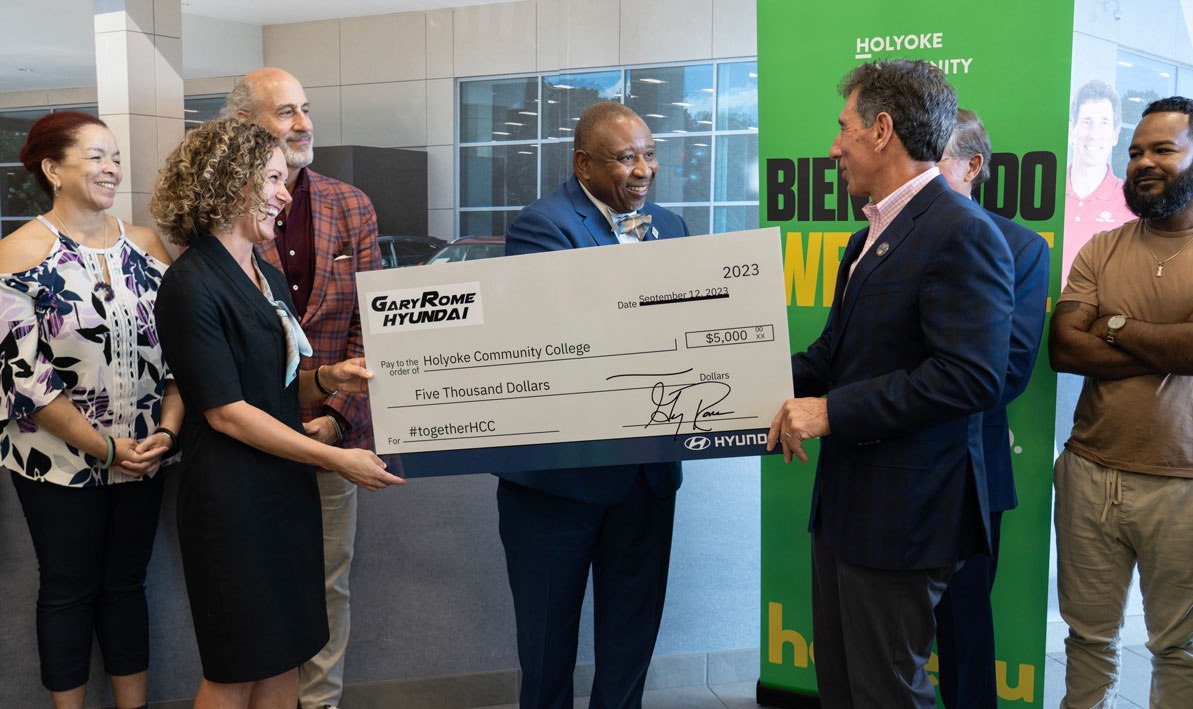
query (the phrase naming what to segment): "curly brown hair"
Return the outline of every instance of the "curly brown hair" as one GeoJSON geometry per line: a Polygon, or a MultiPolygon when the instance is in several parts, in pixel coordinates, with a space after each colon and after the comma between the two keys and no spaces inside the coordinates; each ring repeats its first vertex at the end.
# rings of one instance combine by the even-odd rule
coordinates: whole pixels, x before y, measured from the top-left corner
{"type": "Polygon", "coordinates": [[[264,168],[280,141],[263,128],[234,118],[209,120],[189,132],[181,143],[169,156],[160,172],[149,207],[161,234],[178,246],[189,246],[204,233],[220,233],[229,230],[234,219],[260,208],[263,202],[259,196],[264,188],[264,168]],[[246,200],[246,194],[255,196],[246,200]]]}

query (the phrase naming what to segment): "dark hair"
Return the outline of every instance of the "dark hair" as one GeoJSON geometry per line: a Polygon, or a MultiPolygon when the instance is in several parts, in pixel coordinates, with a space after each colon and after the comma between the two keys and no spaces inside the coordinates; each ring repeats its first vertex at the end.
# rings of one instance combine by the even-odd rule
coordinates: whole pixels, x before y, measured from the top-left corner
{"type": "Polygon", "coordinates": [[[856,109],[865,128],[871,126],[880,111],[891,115],[894,130],[909,156],[916,161],[938,161],[954,129],[957,109],[956,93],[939,68],[925,61],[896,59],[861,64],[849,72],[837,87],[845,99],[857,90],[856,109]]]}
{"type": "Polygon", "coordinates": [[[161,169],[149,207],[150,214],[155,218],[159,231],[174,244],[187,247],[204,233],[215,234],[229,230],[233,220],[260,207],[264,178],[262,173],[279,140],[262,127],[232,118],[209,120],[188,132],[181,143],[166,159],[165,166],[161,169]]]}
{"type": "Polygon", "coordinates": [[[1117,92],[1108,84],[1098,79],[1092,79],[1081,86],[1074,97],[1070,107],[1070,122],[1076,124],[1080,107],[1087,103],[1102,100],[1108,100],[1112,107],[1114,125],[1117,129],[1121,124],[1121,100],[1117,92]]]}
{"type": "Polygon", "coordinates": [[[574,150],[582,150],[587,148],[587,142],[606,121],[624,118],[632,118],[641,120],[637,113],[628,107],[616,101],[604,101],[594,104],[584,111],[576,125],[573,132],[574,140],[574,150]]]}
{"type": "Polygon", "coordinates": [[[985,182],[990,176],[991,147],[988,136],[980,119],[975,112],[967,109],[957,110],[956,125],[946,147],[946,151],[959,158],[968,159],[975,155],[980,155],[982,159],[982,166],[979,172],[971,182],[976,185],[985,182]]]}
{"type": "Polygon", "coordinates": [[[75,144],[77,131],[85,125],[96,125],[107,128],[106,124],[95,115],[77,111],[57,111],[41,117],[32,125],[19,154],[19,160],[33,175],[37,183],[46,194],[53,197],[53,189],[42,168],[41,162],[47,158],[60,163],[65,157],[66,150],[75,144]]]}
{"type": "Polygon", "coordinates": [[[1180,96],[1173,96],[1167,98],[1159,99],[1150,103],[1142,112],[1142,116],[1146,116],[1153,113],[1164,112],[1184,113],[1190,122],[1189,133],[1193,138],[1193,100],[1180,96]]]}

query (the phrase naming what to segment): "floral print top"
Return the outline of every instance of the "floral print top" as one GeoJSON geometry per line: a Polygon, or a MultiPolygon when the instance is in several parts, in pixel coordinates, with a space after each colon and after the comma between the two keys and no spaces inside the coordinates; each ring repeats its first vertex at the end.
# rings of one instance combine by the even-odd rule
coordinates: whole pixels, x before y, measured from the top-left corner
{"type": "Polygon", "coordinates": [[[169,376],[157,337],[153,308],[166,265],[128,240],[121,222],[119,239],[108,249],[85,248],[59,232],[43,216],[39,218],[58,238],[43,262],[27,271],[0,276],[0,465],[30,479],[74,487],[88,487],[139,479],[113,470],[101,469],[100,461],[39,428],[30,416],[63,393],[100,432],[118,438],[143,439],[157,428],[165,382],[169,376]],[[105,261],[110,281],[103,279],[105,261]]]}

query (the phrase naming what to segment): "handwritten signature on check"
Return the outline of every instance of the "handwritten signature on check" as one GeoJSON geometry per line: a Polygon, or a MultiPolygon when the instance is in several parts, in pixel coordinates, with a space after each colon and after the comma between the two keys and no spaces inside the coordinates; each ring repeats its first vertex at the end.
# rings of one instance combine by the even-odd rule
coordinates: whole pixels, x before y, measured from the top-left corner
{"type": "MultiPolygon", "coordinates": [[[[709,432],[711,428],[700,423],[734,413],[734,411],[721,411],[713,408],[725,400],[732,391],[732,387],[724,381],[709,381],[693,383],[669,384],[663,381],[657,381],[649,388],[652,407],[645,427],[670,424],[675,424],[675,436],[679,436],[685,424],[690,425],[692,431],[709,432]]],[[[607,380],[622,377],[648,377],[652,378],[673,377],[691,373],[692,368],[678,372],[664,373],[631,373],[608,376],[607,380]]]]}

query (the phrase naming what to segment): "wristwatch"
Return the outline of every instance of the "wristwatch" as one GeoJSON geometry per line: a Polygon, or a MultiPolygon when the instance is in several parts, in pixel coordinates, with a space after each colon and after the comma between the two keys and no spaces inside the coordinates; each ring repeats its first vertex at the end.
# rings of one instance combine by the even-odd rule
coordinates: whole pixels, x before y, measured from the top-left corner
{"type": "Polygon", "coordinates": [[[1120,330],[1124,327],[1127,320],[1127,316],[1119,314],[1110,317],[1107,324],[1108,329],[1105,337],[1107,343],[1111,345],[1115,345],[1117,336],[1120,330]]]}

